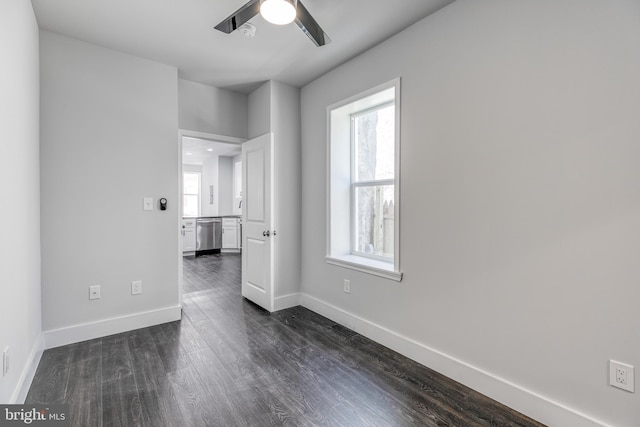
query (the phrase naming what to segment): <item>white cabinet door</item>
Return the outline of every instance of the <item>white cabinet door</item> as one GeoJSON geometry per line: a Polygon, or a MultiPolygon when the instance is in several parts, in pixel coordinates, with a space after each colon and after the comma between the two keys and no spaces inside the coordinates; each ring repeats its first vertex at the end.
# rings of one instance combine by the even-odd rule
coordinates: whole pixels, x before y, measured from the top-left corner
{"type": "Polygon", "coordinates": [[[222,240],[222,249],[238,249],[237,232],[237,227],[233,226],[223,226],[222,231],[223,231],[222,240]]]}
{"type": "Polygon", "coordinates": [[[184,219],[182,225],[183,247],[183,252],[191,252],[196,250],[196,230],[195,219],[184,219]]]}
{"type": "Polygon", "coordinates": [[[233,217],[231,218],[222,218],[222,229],[223,233],[222,238],[222,249],[239,249],[239,244],[237,236],[238,219],[233,217]]]}
{"type": "Polygon", "coordinates": [[[196,249],[196,235],[195,228],[193,229],[184,229],[185,233],[183,237],[183,252],[195,251],[196,249]]]}
{"type": "Polygon", "coordinates": [[[242,144],[243,174],[243,188],[244,204],[243,209],[242,276],[242,295],[270,312],[274,311],[273,266],[272,209],[273,177],[273,133],[269,133],[242,144]]]}

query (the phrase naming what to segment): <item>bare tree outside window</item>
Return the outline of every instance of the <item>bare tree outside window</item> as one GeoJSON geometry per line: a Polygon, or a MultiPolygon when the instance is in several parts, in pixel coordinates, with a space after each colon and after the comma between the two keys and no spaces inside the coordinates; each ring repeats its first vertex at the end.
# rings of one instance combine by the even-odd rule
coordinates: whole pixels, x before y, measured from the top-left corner
{"type": "Polygon", "coordinates": [[[392,102],[352,116],[353,161],[352,170],[352,204],[354,240],[352,246],[353,252],[365,255],[388,258],[393,257],[394,249],[394,164],[395,106],[392,102]]]}

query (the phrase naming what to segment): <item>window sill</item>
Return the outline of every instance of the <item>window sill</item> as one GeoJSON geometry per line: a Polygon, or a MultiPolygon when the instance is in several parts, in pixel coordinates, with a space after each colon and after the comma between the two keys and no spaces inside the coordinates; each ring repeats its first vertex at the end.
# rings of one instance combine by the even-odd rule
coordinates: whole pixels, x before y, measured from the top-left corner
{"type": "Polygon", "coordinates": [[[403,279],[403,274],[393,270],[393,264],[368,258],[352,255],[338,256],[340,257],[331,256],[327,256],[326,260],[328,264],[334,265],[374,275],[399,282],[403,279]]]}

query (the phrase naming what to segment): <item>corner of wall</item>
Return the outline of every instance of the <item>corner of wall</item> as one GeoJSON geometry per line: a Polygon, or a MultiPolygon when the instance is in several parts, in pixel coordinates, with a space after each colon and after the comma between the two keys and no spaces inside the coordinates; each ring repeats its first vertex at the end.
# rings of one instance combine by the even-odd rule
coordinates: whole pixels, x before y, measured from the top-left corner
{"type": "Polygon", "coordinates": [[[25,402],[27,396],[32,382],[36,372],[44,350],[44,335],[40,334],[36,340],[30,352],[13,395],[10,402],[13,404],[21,404],[25,402]]]}

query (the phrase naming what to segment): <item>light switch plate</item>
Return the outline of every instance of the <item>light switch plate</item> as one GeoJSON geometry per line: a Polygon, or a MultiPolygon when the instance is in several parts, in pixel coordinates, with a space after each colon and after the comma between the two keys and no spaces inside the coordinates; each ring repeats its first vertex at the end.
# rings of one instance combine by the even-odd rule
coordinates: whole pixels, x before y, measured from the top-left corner
{"type": "Polygon", "coordinates": [[[149,211],[153,210],[153,198],[151,198],[145,197],[143,200],[143,208],[145,211],[149,211]]]}
{"type": "Polygon", "coordinates": [[[137,295],[142,293],[142,281],[134,281],[132,282],[131,283],[131,294],[133,295],[137,295]]]}

